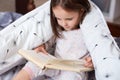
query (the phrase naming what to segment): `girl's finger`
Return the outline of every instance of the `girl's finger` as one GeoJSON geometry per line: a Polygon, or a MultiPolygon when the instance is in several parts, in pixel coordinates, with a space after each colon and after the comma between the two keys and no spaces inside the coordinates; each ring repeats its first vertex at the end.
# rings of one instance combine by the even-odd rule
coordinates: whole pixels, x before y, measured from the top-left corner
{"type": "Polygon", "coordinates": [[[91,57],[87,57],[86,59],[85,57],[86,62],[92,62],[92,61],[91,57]]]}
{"type": "Polygon", "coordinates": [[[43,48],[41,48],[41,52],[46,53],[44,54],[48,54],[48,52],[43,48]]]}

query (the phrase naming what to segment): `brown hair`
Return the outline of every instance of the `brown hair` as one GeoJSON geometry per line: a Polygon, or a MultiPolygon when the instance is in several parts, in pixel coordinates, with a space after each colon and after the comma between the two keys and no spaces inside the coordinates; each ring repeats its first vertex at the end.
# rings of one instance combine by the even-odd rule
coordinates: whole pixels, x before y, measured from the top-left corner
{"type": "Polygon", "coordinates": [[[90,4],[88,0],[51,0],[50,7],[50,12],[51,24],[53,32],[56,37],[61,37],[60,33],[58,32],[61,31],[61,28],[56,19],[52,10],[53,8],[59,5],[60,6],[64,9],[66,10],[79,11],[81,10],[79,9],[83,9],[84,10],[81,20],[81,24],[85,16],[90,10],[90,4]]]}

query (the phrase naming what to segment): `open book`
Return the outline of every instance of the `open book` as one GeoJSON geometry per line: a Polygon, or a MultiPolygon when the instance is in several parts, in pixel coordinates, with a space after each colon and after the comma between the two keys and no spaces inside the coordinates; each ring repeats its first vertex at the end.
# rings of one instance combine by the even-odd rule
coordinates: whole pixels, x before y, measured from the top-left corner
{"type": "Polygon", "coordinates": [[[85,67],[84,66],[85,61],[83,60],[69,60],[65,59],[57,58],[49,54],[45,54],[40,52],[38,53],[33,50],[25,50],[21,49],[17,52],[19,52],[19,54],[23,56],[23,57],[37,65],[39,67],[43,69],[46,68],[63,70],[73,71],[78,72],[85,71],[89,71],[93,70],[93,69],[85,67]]]}

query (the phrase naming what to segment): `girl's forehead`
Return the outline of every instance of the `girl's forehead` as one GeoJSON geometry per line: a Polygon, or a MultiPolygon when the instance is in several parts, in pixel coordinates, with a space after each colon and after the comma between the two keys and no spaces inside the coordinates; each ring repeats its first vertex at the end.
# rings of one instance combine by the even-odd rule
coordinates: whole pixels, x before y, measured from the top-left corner
{"type": "Polygon", "coordinates": [[[55,13],[78,13],[80,11],[77,11],[69,9],[70,10],[66,9],[65,9],[58,5],[59,6],[56,6],[52,8],[54,14],[55,13]]]}
{"type": "Polygon", "coordinates": [[[61,6],[57,6],[53,8],[53,13],[55,16],[56,17],[72,17],[76,15],[79,15],[79,12],[71,10],[66,10],[61,7],[61,6]]]}

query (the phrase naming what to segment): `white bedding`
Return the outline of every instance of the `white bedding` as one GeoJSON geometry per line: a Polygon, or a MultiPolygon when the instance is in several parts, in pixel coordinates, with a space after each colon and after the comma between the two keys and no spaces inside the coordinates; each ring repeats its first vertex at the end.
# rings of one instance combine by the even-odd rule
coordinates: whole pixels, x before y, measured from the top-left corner
{"type": "Polygon", "coordinates": [[[19,64],[20,64],[21,60],[23,60],[22,57],[17,54],[16,54],[19,49],[22,48],[27,49],[31,49],[45,42],[50,38],[51,38],[52,34],[52,31],[50,26],[49,13],[49,2],[47,2],[47,3],[43,5],[29,13],[20,18],[11,24],[1,31],[0,32],[0,62],[5,59],[5,60],[9,61],[6,65],[0,66],[0,75],[6,71],[8,70],[8,67],[10,69],[15,66],[19,64]],[[44,31],[47,30],[48,32],[44,31]],[[7,68],[6,70],[4,69],[7,68]],[[46,9],[43,9],[44,8],[46,9]],[[48,24],[45,24],[46,23],[48,24]]]}

